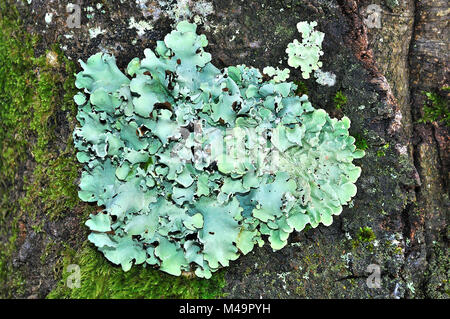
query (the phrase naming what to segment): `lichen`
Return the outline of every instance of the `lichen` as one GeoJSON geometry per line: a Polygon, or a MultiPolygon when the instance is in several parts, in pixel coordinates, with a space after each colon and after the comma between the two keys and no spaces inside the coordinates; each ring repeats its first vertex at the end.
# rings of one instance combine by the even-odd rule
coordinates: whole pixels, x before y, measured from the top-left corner
{"type": "Polygon", "coordinates": [[[334,73],[330,72],[325,72],[320,69],[317,69],[314,73],[314,77],[316,78],[316,82],[321,85],[325,86],[334,86],[336,82],[336,76],[334,73]]]}
{"type": "Polygon", "coordinates": [[[79,195],[83,201],[96,202],[104,210],[92,215],[86,224],[92,231],[88,238],[110,261],[128,271],[135,264],[148,264],[173,275],[179,275],[184,271],[195,271],[196,276],[210,278],[211,274],[264,242],[262,236],[267,234],[271,247],[275,250],[285,247],[290,232],[303,230],[305,226],[331,225],[333,215],[338,215],[356,193],[355,182],[362,171],[351,162],[365,153],[355,148],[355,139],[348,134],[350,120],[344,116],[341,120],[331,119],[325,111],[314,109],[305,95],[298,97],[295,93],[297,86],[290,82],[263,81],[259,70],[241,65],[228,67],[221,71],[211,64],[211,55],[203,50],[208,43],[205,35],[196,35],[196,25],[183,21],[162,41],[157,42],[156,53],[149,49],[144,50],[145,57],[141,62],[137,57],[129,63],[126,76],[117,68],[114,57],[100,53],[90,57],[86,63],[80,61],[83,71],[77,74],[76,85],[81,91],[73,97],[79,108],[77,118],[80,124],[73,134],[79,162],[84,163],[79,195]]]}
{"type": "Polygon", "coordinates": [[[268,66],[263,69],[263,73],[269,76],[270,77],[272,77],[274,82],[277,83],[281,82],[285,82],[289,77],[290,70],[288,69],[287,68],[282,70],[277,67],[276,70],[274,67],[268,66]]]}
{"type": "Polygon", "coordinates": [[[288,65],[295,68],[301,67],[302,75],[303,79],[308,79],[313,71],[317,70],[322,66],[322,62],[318,60],[323,53],[321,46],[324,38],[324,33],[314,30],[315,26],[317,26],[317,22],[308,22],[302,21],[297,24],[297,28],[302,36],[302,41],[300,42],[296,39],[291,43],[289,43],[286,52],[288,55],[288,65]]]}

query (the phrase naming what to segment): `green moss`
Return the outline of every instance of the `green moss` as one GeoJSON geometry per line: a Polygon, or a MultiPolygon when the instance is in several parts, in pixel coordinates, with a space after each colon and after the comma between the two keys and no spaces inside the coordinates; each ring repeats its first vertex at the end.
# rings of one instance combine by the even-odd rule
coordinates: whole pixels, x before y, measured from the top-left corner
{"type": "Polygon", "coordinates": [[[384,157],[386,155],[386,151],[388,150],[390,146],[389,143],[387,143],[381,147],[377,152],[377,156],[380,157],[384,157]]]}
{"type": "Polygon", "coordinates": [[[1,110],[0,115],[0,138],[1,144],[0,163],[1,177],[11,184],[19,182],[14,178],[29,157],[35,165],[33,173],[23,179],[25,196],[19,200],[19,209],[34,217],[38,212],[44,211],[53,217],[68,209],[73,208],[78,201],[75,181],[78,175],[77,170],[78,166],[71,138],[67,141],[60,141],[54,131],[62,120],[74,119],[75,108],[72,98],[75,90],[73,73],[75,69],[73,63],[66,59],[58,49],[56,45],[44,55],[35,58],[33,48],[37,41],[36,37],[31,36],[22,30],[17,13],[13,7],[2,4],[2,13],[0,43],[0,59],[2,63],[0,73],[0,82],[4,88],[0,95],[1,110]],[[57,63],[51,64],[46,60],[49,53],[56,58],[57,63]]]}
{"type": "Polygon", "coordinates": [[[355,138],[355,144],[357,148],[357,149],[366,150],[369,148],[367,141],[361,134],[357,133],[352,136],[355,138]]]}
{"type": "Polygon", "coordinates": [[[448,93],[450,91],[450,87],[447,86],[442,88],[440,92],[421,92],[426,95],[427,99],[423,107],[423,111],[424,115],[418,122],[423,123],[440,122],[447,126],[450,126],[450,113],[448,93]]]}
{"type": "Polygon", "coordinates": [[[362,243],[364,247],[365,247],[369,249],[369,251],[372,251],[374,247],[373,243],[376,239],[376,236],[373,231],[371,227],[365,226],[364,227],[360,227],[359,230],[356,235],[356,238],[352,240],[352,247],[355,248],[359,247],[362,243]]]}
{"type": "Polygon", "coordinates": [[[341,91],[337,91],[333,99],[334,104],[336,108],[337,109],[339,110],[340,109],[345,105],[347,104],[347,98],[345,94],[341,91]]]}
{"type": "Polygon", "coordinates": [[[15,294],[22,292],[24,282],[20,273],[16,272],[12,275],[11,257],[16,247],[19,231],[18,223],[20,207],[17,201],[11,200],[20,190],[21,181],[16,178],[25,163],[28,156],[28,143],[31,138],[28,134],[28,126],[31,116],[28,107],[33,102],[33,93],[32,80],[35,76],[31,60],[35,38],[28,37],[28,41],[23,41],[23,34],[17,21],[17,15],[15,9],[2,2],[0,6],[0,79],[0,135],[0,195],[0,247],[0,297],[11,297],[15,294]]]}
{"type": "MultiPolygon", "coordinates": [[[[280,24],[279,24],[275,26],[274,34],[278,37],[282,36],[288,38],[289,38],[293,37],[296,32],[295,28],[290,27],[286,27],[280,24]]],[[[261,10],[265,13],[267,13],[267,10],[261,10]]]]}
{"type": "Polygon", "coordinates": [[[81,252],[77,254],[73,250],[67,249],[65,253],[64,262],[64,270],[70,264],[75,264],[79,265],[81,274],[80,283],[80,287],[71,289],[67,287],[66,283],[70,273],[65,272],[61,281],[57,288],[50,293],[47,298],[113,298],[194,298],[213,298],[222,296],[221,291],[225,284],[224,271],[218,271],[210,280],[196,278],[176,277],[166,274],[154,269],[139,267],[133,267],[129,272],[123,272],[121,268],[113,265],[108,261],[90,244],[86,243],[81,252]]]}
{"type": "Polygon", "coordinates": [[[297,96],[308,95],[308,88],[304,82],[302,81],[296,80],[292,81],[297,85],[297,89],[296,89],[295,93],[297,96]]]}
{"type": "Polygon", "coordinates": [[[0,87],[0,148],[0,214],[0,277],[3,284],[0,288],[0,296],[20,295],[24,281],[16,279],[21,277],[16,269],[11,277],[11,257],[15,250],[19,231],[18,220],[31,221],[27,223],[35,232],[40,232],[44,221],[42,214],[57,217],[78,203],[76,182],[78,164],[75,158],[71,140],[65,141],[55,134],[55,129],[65,120],[73,123],[75,108],[72,98],[75,91],[74,82],[74,64],[66,59],[54,44],[44,55],[36,57],[33,48],[38,44],[38,37],[28,34],[21,24],[17,10],[7,1],[0,3],[0,87]],[[16,200],[10,201],[19,194],[24,194],[16,200]],[[49,63],[47,56],[51,56],[55,58],[49,63]]]}
{"type": "Polygon", "coordinates": [[[366,226],[364,227],[360,227],[359,231],[357,235],[357,239],[361,242],[371,242],[375,240],[376,238],[376,237],[371,227],[366,226]]]}

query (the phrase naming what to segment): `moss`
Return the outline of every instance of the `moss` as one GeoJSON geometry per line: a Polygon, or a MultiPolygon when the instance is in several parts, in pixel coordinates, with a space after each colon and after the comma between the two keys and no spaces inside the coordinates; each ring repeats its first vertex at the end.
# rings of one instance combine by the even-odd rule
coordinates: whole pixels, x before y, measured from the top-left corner
{"type": "Polygon", "coordinates": [[[450,91],[450,87],[447,86],[442,88],[440,92],[421,92],[426,95],[427,99],[423,106],[423,110],[424,116],[418,121],[421,123],[442,122],[446,127],[450,126],[450,113],[448,93],[450,91]]]}
{"type": "Polygon", "coordinates": [[[373,251],[374,247],[373,243],[376,239],[376,236],[373,231],[371,227],[365,226],[364,227],[360,227],[359,230],[356,235],[356,238],[352,240],[352,247],[355,248],[359,247],[362,243],[364,247],[365,247],[369,249],[369,251],[373,251]]]}
{"type": "Polygon", "coordinates": [[[357,235],[357,239],[361,242],[371,242],[375,240],[376,238],[376,237],[371,227],[366,226],[364,227],[360,227],[359,231],[357,235]]]}
{"type": "Polygon", "coordinates": [[[390,146],[388,142],[387,144],[383,145],[377,152],[377,156],[380,157],[384,157],[386,155],[386,151],[388,150],[390,146]]]}
{"type": "Polygon", "coordinates": [[[425,272],[425,279],[426,277],[424,288],[425,298],[440,299],[446,299],[450,298],[450,285],[449,281],[450,275],[450,261],[448,247],[448,238],[444,235],[441,241],[433,242],[430,251],[431,253],[429,261],[429,266],[425,272]]]}
{"type": "Polygon", "coordinates": [[[70,118],[74,116],[75,108],[72,98],[75,91],[73,72],[75,66],[62,55],[55,45],[50,52],[58,59],[57,67],[48,63],[47,55],[34,57],[33,47],[38,39],[23,32],[17,18],[17,14],[13,7],[2,8],[8,16],[2,16],[1,23],[0,54],[2,62],[0,81],[5,89],[0,93],[1,113],[0,137],[1,145],[0,166],[2,177],[12,184],[17,182],[14,178],[25,161],[31,157],[36,165],[32,174],[23,181],[26,194],[19,202],[21,208],[29,214],[36,215],[37,211],[44,211],[54,217],[63,211],[71,208],[78,202],[75,181],[78,175],[74,150],[71,138],[60,145],[56,145],[59,141],[54,131],[66,115],[70,118]],[[45,207],[36,204],[41,202],[45,207]]]}
{"type": "Polygon", "coordinates": [[[297,96],[308,95],[308,88],[306,84],[302,81],[296,80],[294,80],[294,84],[298,85],[296,90],[295,93],[297,96]]]}
{"type": "Polygon", "coordinates": [[[67,287],[66,282],[70,273],[65,272],[62,279],[57,288],[50,293],[47,298],[51,299],[58,298],[112,298],[110,299],[121,298],[125,299],[132,298],[213,298],[222,296],[221,290],[225,286],[224,271],[218,271],[210,280],[195,278],[179,277],[175,277],[150,268],[134,267],[128,272],[123,272],[121,268],[113,265],[102,256],[91,244],[85,243],[81,252],[77,253],[70,249],[66,249],[64,260],[64,270],[70,264],[75,264],[79,265],[81,274],[80,283],[80,287],[71,289],[67,287]]]}
{"type": "MultiPolygon", "coordinates": [[[[44,221],[43,214],[53,217],[57,217],[78,203],[76,182],[78,165],[75,156],[71,139],[61,141],[61,134],[55,130],[60,127],[62,121],[74,122],[75,106],[71,98],[75,92],[74,79],[74,64],[65,58],[54,44],[43,56],[35,56],[34,48],[38,42],[38,37],[31,35],[22,27],[17,10],[7,1],[0,3],[0,80],[0,147],[0,191],[3,195],[0,199],[0,257],[1,265],[0,276],[5,284],[0,287],[0,296],[6,285],[12,291],[11,285],[24,284],[9,277],[18,278],[20,274],[15,271],[14,276],[8,276],[11,272],[11,257],[16,249],[16,240],[19,230],[17,226],[19,220],[24,220],[34,231],[41,232],[44,221]]],[[[4,292],[5,296],[9,296],[11,292],[4,292]]]]}
{"type": "MultiPolygon", "coordinates": [[[[279,36],[283,36],[287,38],[290,38],[294,36],[296,32],[295,28],[282,26],[281,24],[277,24],[275,28],[274,33],[277,37],[279,36]]],[[[268,11],[264,10],[262,11],[265,13],[268,11]]]]}
{"type": "Polygon", "coordinates": [[[336,109],[340,110],[343,106],[347,104],[347,96],[341,91],[337,91],[333,99],[334,104],[336,108],[336,109]]]}
{"type": "Polygon", "coordinates": [[[13,200],[15,193],[19,191],[21,182],[16,177],[27,158],[27,147],[30,136],[26,136],[30,115],[27,107],[33,100],[33,90],[30,79],[34,76],[31,60],[35,39],[31,38],[27,41],[22,41],[20,27],[17,22],[16,13],[13,8],[2,2],[0,6],[0,87],[2,87],[0,94],[0,192],[0,242],[0,277],[1,281],[0,292],[0,297],[11,297],[13,294],[23,292],[23,281],[20,273],[16,273],[12,276],[11,256],[16,247],[19,231],[18,222],[20,218],[18,212],[20,208],[17,201],[13,200]]]}
{"type": "Polygon", "coordinates": [[[355,138],[355,144],[357,148],[358,149],[363,150],[367,150],[369,147],[367,141],[361,134],[357,133],[352,136],[355,138]]]}
{"type": "Polygon", "coordinates": [[[36,93],[33,103],[33,118],[30,123],[30,129],[37,138],[31,152],[36,163],[32,176],[25,186],[26,194],[20,202],[22,207],[28,207],[28,213],[37,214],[37,209],[44,210],[52,219],[57,217],[63,212],[74,207],[79,201],[77,197],[77,187],[75,182],[78,176],[78,168],[71,136],[63,144],[61,149],[55,145],[57,141],[55,130],[59,120],[65,120],[73,123],[75,108],[72,98],[76,90],[74,84],[74,65],[54,48],[53,52],[58,52],[59,64],[65,66],[65,70],[55,69],[47,63],[46,57],[42,56],[34,61],[40,74],[36,84],[36,93]],[[43,208],[32,204],[37,201],[43,203],[43,208]],[[61,77],[61,73],[65,73],[66,77],[61,77]]]}

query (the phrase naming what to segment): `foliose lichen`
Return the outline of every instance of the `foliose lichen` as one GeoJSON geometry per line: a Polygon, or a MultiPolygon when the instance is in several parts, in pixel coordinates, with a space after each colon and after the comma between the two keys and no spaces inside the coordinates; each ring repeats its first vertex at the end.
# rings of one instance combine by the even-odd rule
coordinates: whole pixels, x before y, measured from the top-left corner
{"type": "Polygon", "coordinates": [[[275,68],[271,66],[268,66],[263,69],[263,73],[267,75],[272,78],[275,83],[283,82],[287,80],[289,77],[290,70],[286,68],[282,70],[277,67],[278,68],[275,68]]]}
{"type": "Polygon", "coordinates": [[[211,55],[203,50],[208,43],[205,35],[196,35],[196,25],[183,21],[162,41],[158,41],[155,50],[145,49],[145,59],[134,58],[128,65],[126,75],[116,66],[114,57],[99,52],[80,64],[84,70],[76,75],[76,86],[83,90],[74,97],[79,109],[77,118],[80,124],[73,133],[78,160],[84,164],[80,185],[79,197],[84,201],[97,203],[104,210],[90,216],[86,224],[92,231],[89,238],[107,258],[127,271],[135,264],[147,264],[173,275],[179,275],[184,271],[194,271],[197,276],[210,278],[213,272],[264,243],[262,235],[266,235],[274,251],[285,247],[290,232],[300,231],[307,226],[329,225],[356,193],[355,183],[362,170],[351,162],[365,153],[355,148],[355,138],[349,136],[350,121],[346,116],[339,120],[330,118],[324,110],[313,108],[306,95],[296,96],[297,85],[290,82],[263,81],[260,70],[243,65],[231,66],[219,71],[211,62],[211,55]]]}
{"type": "Polygon", "coordinates": [[[317,70],[322,67],[322,62],[319,60],[323,53],[321,46],[324,38],[324,33],[314,30],[317,25],[317,21],[310,22],[302,21],[297,24],[297,30],[301,33],[302,39],[300,43],[296,38],[290,44],[289,42],[286,52],[288,55],[288,65],[295,68],[301,67],[302,77],[307,80],[310,76],[310,73],[317,70]]]}

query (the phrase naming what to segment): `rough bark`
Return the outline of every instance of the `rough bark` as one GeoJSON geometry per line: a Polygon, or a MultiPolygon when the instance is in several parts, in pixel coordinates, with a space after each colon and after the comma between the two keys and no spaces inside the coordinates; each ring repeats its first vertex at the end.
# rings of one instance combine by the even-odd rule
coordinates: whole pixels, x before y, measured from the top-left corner
{"type": "MultiPolygon", "coordinates": [[[[240,258],[224,270],[225,284],[223,291],[229,298],[448,298],[448,219],[449,151],[448,128],[441,123],[419,124],[425,99],[422,91],[438,90],[448,83],[448,3],[443,0],[355,1],[349,0],[327,1],[262,0],[258,1],[202,1],[212,5],[213,11],[194,9],[194,1],[181,1],[191,8],[190,13],[159,5],[159,1],[147,1],[146,5],[140,6],[134,2],[107,1],[98,9],[86,0],[81,8],[93,7],[95,14],[90,20],[83,10],[80,28],[68,28],[66,8],[62,1],[34,0],[29,4],[20,1],[16,3],[27,32],[41,35],[34,54],[43,55],[55,43],[59,44],[65,56],[74,61],[87,58],[98,51],[114,54],[121,69],[133,57],[142,57],[144,48],[152,47],[170,31],[175,20],[185,18],[201,22],[200,30],[207,35],[214,64],[219,67],[244,63],[257,67],[286,65],[285,48],[298,35],[295,26],[298,21],[318,21],[318,29],[325,33],[323,69],[337,74],[336,86],[330,87],[316,85],[313,80],[305,81],[311,101],[316,108],[323,108],[336,117],[347,116],[352,120],[351,133],[368,143],[367,155],[357,163],[362,167],[357,196],[330,227],[321,226],[291,236],[289,246],[273,253],[268,245],[240,258]],[[364,22],[363,11],[369,4],[377,4],[381,9],[382,28],[370,28],[364,22]],[[381,266],[381,288],[367,287],[368,268],[371,263],[381,266]],[[348,103],[339,110],[334,107],[333,98],[338,90],[347,95],[348,103]],[[141,37],[130,24],[131,16],[137,21],[146,21],[148,28],[141,37]],[[52,23],[46,23],[44,17],[47,12],[54,12],[52,23]],[[369,227],[374,236],[365,237],[363,227],[369,227]],[[94,37],[92,33],[96,26],[101,33],[94,37]]],[[[0,286],[3,296],[23,298],[43,298],[58,286],[65,270],[62,262],[64,246],[70,246],[75,255],[86,246],[87,231],[82,224],[89,206],[80,202],[51,219],[43,212],[32,216],[23,207],[20,212],[19,233],[9,260],[12,271],[0,286]],[[19,290],[15,285],[14,276],[20,272],[23,279],[19,290]],[[39,232],[31,227],[37,219],[45,225],[39,232]]],[[[32,153],[15,178],[17,182],[8,194],[14,202],[27,194],[22,186],[24,178],[32,176],[35,165],[32,153]]],[[[63,149],[67,143],[75,122],[66,120],[61,112],[55,132],[61,142],[50,147],[63,149]]],[[[2,227],[12,227],[12,215],[4,214],[2,227]]],[[[301,79],[299,70],[291,70],[291,80],[301,79]]],[[[1,241],[9,241],[10,232],[0,236],[1,241]]]]}

